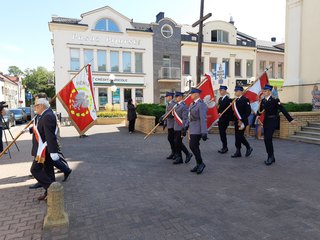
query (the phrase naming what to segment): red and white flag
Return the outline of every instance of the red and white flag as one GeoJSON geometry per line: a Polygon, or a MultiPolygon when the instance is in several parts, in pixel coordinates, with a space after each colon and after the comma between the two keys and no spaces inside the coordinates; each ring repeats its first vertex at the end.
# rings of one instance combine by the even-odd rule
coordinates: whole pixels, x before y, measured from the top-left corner
{"type": "MultiPolygon", "coordinates": [[[[206,74],[205,77],[207,78],[203,80],[200,86],[198,86],[198,89],[202,90],[200,97],[206,104],[208,108],[207,115],[207,127],[209,130],[219,117],[219,116],[215,100],[214,92],[212,83],[211,78],[210,76],[206,74]]],[[[183,101],[189,106],[192,104],[193,100],[192,100],[190,95],[183,101]]]]}
{"type": "Polygon", "coordinates": [[[84,134],[94,123],[97,118],[96,109],[94,98],[93,85],[91,71],[91,67],[89,63],[88,65],[78,72],[78,74],[58,93],[58,97],[62,104],[65,108],[80,135],[84,134]]]}
{"type": "Polygon", "coordinates": [[[266,72],[249,88],[248,88],[244,95],[245,97],[249,99],[251,107],[251,109],[255,112],[257,112],[258,111],[260,98],[262,94],[262,90],[265,85],[269,83],[267,72],[266,72]]]}

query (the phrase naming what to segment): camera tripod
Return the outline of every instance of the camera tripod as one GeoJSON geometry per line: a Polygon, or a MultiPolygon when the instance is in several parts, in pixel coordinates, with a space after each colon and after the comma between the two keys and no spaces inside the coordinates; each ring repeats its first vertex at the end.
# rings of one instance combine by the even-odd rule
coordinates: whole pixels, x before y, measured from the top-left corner
{"type": "MultiPolygon", "coordinates": [[[[3,129],[4,136],[5,138],[6,144],[8,147],[8,141],[7,136],[5,130],[8,130],[9,133],[13,141],[14,139],[14,138],[9,128],[9,127],[5,121],[2,115],[3,114],[0,114],[1,120],[5,129],[3,129]]],[[[8,153],[11,160],[11,154],[9,149],[8,148],[8,153]]],[[[20,151],[20,150],[15,142],[15,145],[18,151],[20,151]]],[[[2,142],[2,139],[1,140],[2,142]]]]}

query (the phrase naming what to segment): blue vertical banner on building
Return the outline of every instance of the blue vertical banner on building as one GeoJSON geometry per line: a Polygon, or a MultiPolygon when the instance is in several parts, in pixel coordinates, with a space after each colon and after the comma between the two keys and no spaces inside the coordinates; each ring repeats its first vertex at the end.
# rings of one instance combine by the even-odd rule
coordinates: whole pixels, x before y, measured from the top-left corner
{"type": "Polygon", "coordinates": [[[222,64],[217,63],[216,65],[215,63],[215,67],[214,78],[217,82],[218,80],[218,84],[223,84],[225,79],[226,79],[226,64],[224,63],[220,63],[222,64]]]}

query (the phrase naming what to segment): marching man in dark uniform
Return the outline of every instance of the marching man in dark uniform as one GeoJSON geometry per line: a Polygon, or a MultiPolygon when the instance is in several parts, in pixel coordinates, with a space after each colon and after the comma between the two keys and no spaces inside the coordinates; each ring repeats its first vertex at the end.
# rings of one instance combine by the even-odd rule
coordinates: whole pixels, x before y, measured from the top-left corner
{"type": "Polygon", "coordinates": [[[31,167],[31,173],[40,184],[46,190],[44,195],[39,197],[38,200],[45,200],[47,194],[47,190],[51,183],[55,181],[54,175],[54,171],[53,167],[55,166],[63,171],[65,175],[64,181],[66,180],[71,172],[71,170],[63,158],[63,155],[61,154],[57,138],[57,121],[55,115],[50,107],[49,101],[45,98],[37,98],[34,106],[37,114],[38,115],[35,120],[33,126],[30,131],[33,135],[32,144],[33,142],[32,150],[32,154],[35,158],[31,167]]]}
{"type": "MultiPolygon", "coordinates": [[[[200,89],[193,88],[190,93],[191,93],[191,97],[193,101],[189,108],[189,125],[190,141],[189,145],[191,150],[195,156],[197,164],[190,172],[196,172],[197,174],[201,174],[206,166],[203,162],[199,146],[200,146],[200,140],[207,141],[207,105],[200,99],[200,95],[201,91],[200,89]]],[[[187,132],[182,133],[185,135],[187,132]]]]}
{"type": "Polygon", "coordinates": [[[264,162],[268,166],[275,162],[274,152],[272,140],[273,134],[277,126],[279,115],[278,116],[279,111],[281,111],[288,121],[293,124],[297,124],[297,122],[293,119],[282,105],[280,102],[280,100],[271,96],[273,87],[269,85],[265,85],[264,89],[263,87],[263,92],[264,98],[261,102],[260,108],[258,113],[259,115],[263,113],[265,114],[263,123],[264,131],[264,139],[266,150],[268,155],[268,159],[264,162]]]}
{"type": "Polygon", "coordinates": [[[244,135],[244,133],[245,129],[248,124],[248,118],[251,112],[251,108],[249,100],[245,97],[241,95],[243,95],[243,90],[244,90],[242,86],[236,86],[235,89],[235,100],[233,103],[233,108],[235,120],[235,140],[236,152],[230,157],[235,158],[242,157],[241,152],[241,146],[242,144],[247,148],[245,156],[247,157],[250,156],[253,150],[249,143],[246,139],[244,135]]]}
{"type": "MultiPolygon", "coordinates": [[[[168,139],[171,149],[171,154],[166,158],[168,159],[172,159],[175,157],[174,142],[174,118],[172,114],[168,114],[170,115],[163,121],[161,117],[160,121],[163,122],[164,127],[167,127],[168,129],[168,139]]],[[[174,93],[172,92],[166,92],[166,97],[165,95],[167,102],[166,107],[166,111],[165,116],[168,112],[172,111],[171,110],[175,105],[176,104],[174,100],[173,101],[174,93]]]]}
{"type": "Polygon", "coordinates": [[[228,127],[232,117],[232,110],[230,106],[231,102],[232,102],[228,95],[227,94],[227,86],[225,86],[221,85],[219,89],[220,95],[221,96],[218,101],[218,112],[220,116],[218,123],[220,137],[222,144],[222,148],[218,152],[222,154],[227,153],[228,151],[227,140],[226,131],[228,127]],[[229,107],[229,109],[225,112],[223,111],[229,107]],[[223,115],[220,114],[222,113],[224,112],[225,113],[223,115]]]}
{"type": "Polygon", "coordinates": [[[175,156],[176,154],[175,160],[172,164],[179,164],[183,163],[182,155],[182,151],[186,154],[186,158],[185,163],[188,163],[191,159],[193,155],[190,153],[183,143],[183,133],[187,132],[188,120],[188,107],[183,100],[183,93],[181,92],[177,92],[175,93],[175,97],[176,107],[175,105],[173,112],[174,120],[174,138],[175,156]]]}

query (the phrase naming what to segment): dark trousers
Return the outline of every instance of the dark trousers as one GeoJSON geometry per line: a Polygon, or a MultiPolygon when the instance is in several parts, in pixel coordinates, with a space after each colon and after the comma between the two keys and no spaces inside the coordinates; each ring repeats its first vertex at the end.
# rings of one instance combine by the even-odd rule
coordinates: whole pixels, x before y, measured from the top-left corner
{"type": "Polygon", "coordinates": [[[132,119],[134,120],[130,120],[129,123],[129,132],[134,132],[135,130],[135,123],[136,119],[132,119]]]}
{"type": "Polygon", "coordinates": [[[189,144],[190,148],[194,155],[198,166],[199,165],[202,163],[203,163],[199,146],[200,146],[201,135],[195,135],[191,134],[190,137],[190,142],[189,144]]]}
{"type": "Polygon", "coordinates": [[[174,148],[174,129],[172,128],[168,128],[168,139],[171,149],[172,153],[176,152],[175,151],[174,148]]]}
{"type": "Polygon", "coordinates": [[[229,122],[220,122],[219,120],[218,124],[220,137],[222,143],[222,147],[225,148],[227,148],[227,140],[226,131],[229,125],[229,122]]]}
{"type": "Polygon", "coordinates": [[[46,159],[45,163],[44,164],[38,163],[38,162],[34,160],[31,167],[30,171],[31,173],[34,177],[41,185],[46,191],[49,187],[51,183],[55,181],[54,172],[54,167],[53,163],[51,159],[46,159]]]}
{"type": "Polygon", "coordinates": [[[4,151],[3,150],[3,143],[2,139],[3,135],[3,129],[4,128],[0,127],[0,135],[1,139],[0,144],[0,152],[4,151]]]}
{"type": "Polygon", "coordinates": [[[66,160],[60,157],[58,160],[54,161],[52,161],[54,166],[55,167],[60,170],[64,173],[67,174],[71,172],[71,169],[70,169],[66,160]]]}
{"type": "Polygon", "coordinates": [[[174,150],[176,151],[174,151],[176,155],[182,157],[182,152],[181,154],[182,150],[186,155],[188,155],[190,154],[188,150],[184,144],[183,145],[182,131],[174,131],[174,150]]]}
{"type": "Polygon", "coordinates": [[[268,119],[266,118],[264,121],[264,141],[266,149],[268,156],[268,157],[272,157],[274,154],[273,141],[272,143],[273,134],[275,130],[277,127],[278,122],[278,118],[268,119]]]}
{"type": "Polygon", "coordinates": [[[244,135],[245,129],[245,128],[242,130],[239,129],[238,122],[235,122],[235,145],[237,149],[241,149],[241,144],[243,144],[247,149],[250,148],[250,145],[246,139],[244,135]]]}

